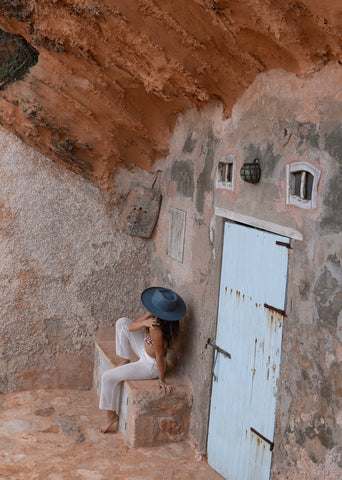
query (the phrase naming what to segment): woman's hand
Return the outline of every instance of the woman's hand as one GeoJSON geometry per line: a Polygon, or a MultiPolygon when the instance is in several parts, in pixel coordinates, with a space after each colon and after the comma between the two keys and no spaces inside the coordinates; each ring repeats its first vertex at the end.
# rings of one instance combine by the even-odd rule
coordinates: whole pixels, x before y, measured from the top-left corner
{"type": "Polygon", "coordinates": [[[174,385],[172,385],[168,384],[164,381],[159,380],[158,388],[165,394],[168,394],[173,392],[174,390],[174,385]]]}
{"type": "Polygon", "coordinates": [[[159,325],[157,318],[147,311],[147,312],[129,325],[129,331],[136,331],[144,327],[148,328],[152,328],[159,325]]]}
{"type": "Polygon", "coordinates": [[[144,318],[143,322],[143,326],[149,328],[153,327],[158,326],[160,325],[157,318],[150,313],[151,312],[146,312],[143,317],[144,318]]]}

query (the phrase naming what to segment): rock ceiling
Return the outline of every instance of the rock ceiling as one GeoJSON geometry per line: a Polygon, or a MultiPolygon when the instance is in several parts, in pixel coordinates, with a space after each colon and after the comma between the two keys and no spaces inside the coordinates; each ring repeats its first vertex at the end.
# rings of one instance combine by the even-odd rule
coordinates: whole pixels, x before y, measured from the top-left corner
{"type": "Polygon", "coordinates": [[[222,101],[227,116],[236,101],[259,73],[274,68],[282,68],[300,75],[307,75],[328,63],[342,61],[342,0],[330,0],[322,6],[321,0],[135,0],[21,0],[1,0],[0,5],[0,28],[7,32],[23,36],[39,53],[38,63],[20,80],[0,86],[0,122],[28,143],[50,157],[103,186],[110,186],[117,164],[151,169],[155,159],[167,153],[169,140],[178,114],[190,108],[202,106],[214,100],[222,101]]]}

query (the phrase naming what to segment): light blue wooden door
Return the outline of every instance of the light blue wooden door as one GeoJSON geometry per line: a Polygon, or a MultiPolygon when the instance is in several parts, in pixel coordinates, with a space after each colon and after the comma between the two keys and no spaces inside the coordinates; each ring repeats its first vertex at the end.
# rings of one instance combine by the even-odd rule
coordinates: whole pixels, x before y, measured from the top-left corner
{"type": "Polygon", "coordinates": [[[220,289],[216,345],[230,354],[231,359],[216,350],[211,402],[208,442],[208,463],[228,480],[269,480],[273,446],[277,387],[281,351],[282,331],[286,295],[289,239],[281,236],[249,227],[227,222],[225,227],[220,289]]]}

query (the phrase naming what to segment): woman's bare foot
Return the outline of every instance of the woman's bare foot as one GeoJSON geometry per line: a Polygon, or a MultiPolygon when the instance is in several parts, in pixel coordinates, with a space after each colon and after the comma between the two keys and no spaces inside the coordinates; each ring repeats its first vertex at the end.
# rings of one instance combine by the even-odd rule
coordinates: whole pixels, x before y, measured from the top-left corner
{"type": "Polygon", "coordinates": [[[100,432],[103,433],[105,433],[109,431],[114,423],[116,423],[117,424],[115,429],[114,432],[117,429],[118,423],[119,418],[115,411],[114,411],[108,410],[110,411],[106,411],[106,423],[100,428],[100,432]]]}

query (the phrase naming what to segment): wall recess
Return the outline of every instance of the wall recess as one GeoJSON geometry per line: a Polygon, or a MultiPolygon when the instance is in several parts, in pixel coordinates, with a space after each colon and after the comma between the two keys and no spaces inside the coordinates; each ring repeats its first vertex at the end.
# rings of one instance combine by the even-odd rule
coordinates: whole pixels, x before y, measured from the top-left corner
{"type": "Polygon", "coordinates": [[[287,191],[286,203],[289,205],[293,205],[305,209],[314,209],[317,205],[317,200],[318,184],[321,173],[319,169],[306,162],[297,162],[286,165],[287,191]]]}
{"type": "Polygon", "coordinates": [[[216,173],[216,189],[223,189],[230,190],[234,191],[235,186],[236,166],[236,159],[234,155],[227,155],[229,156],[219,157],[218,159],[216,173]]]}
{"type": "Polygon", "coordinates": [[[183,262],[184,250],[185,231],[186,219],[186,212],[183,211],[176,208],[171,207],[169,211],[170,213],[169,241],[168,250],[168,255],[178,261],[182,263],[183,262]]]}

